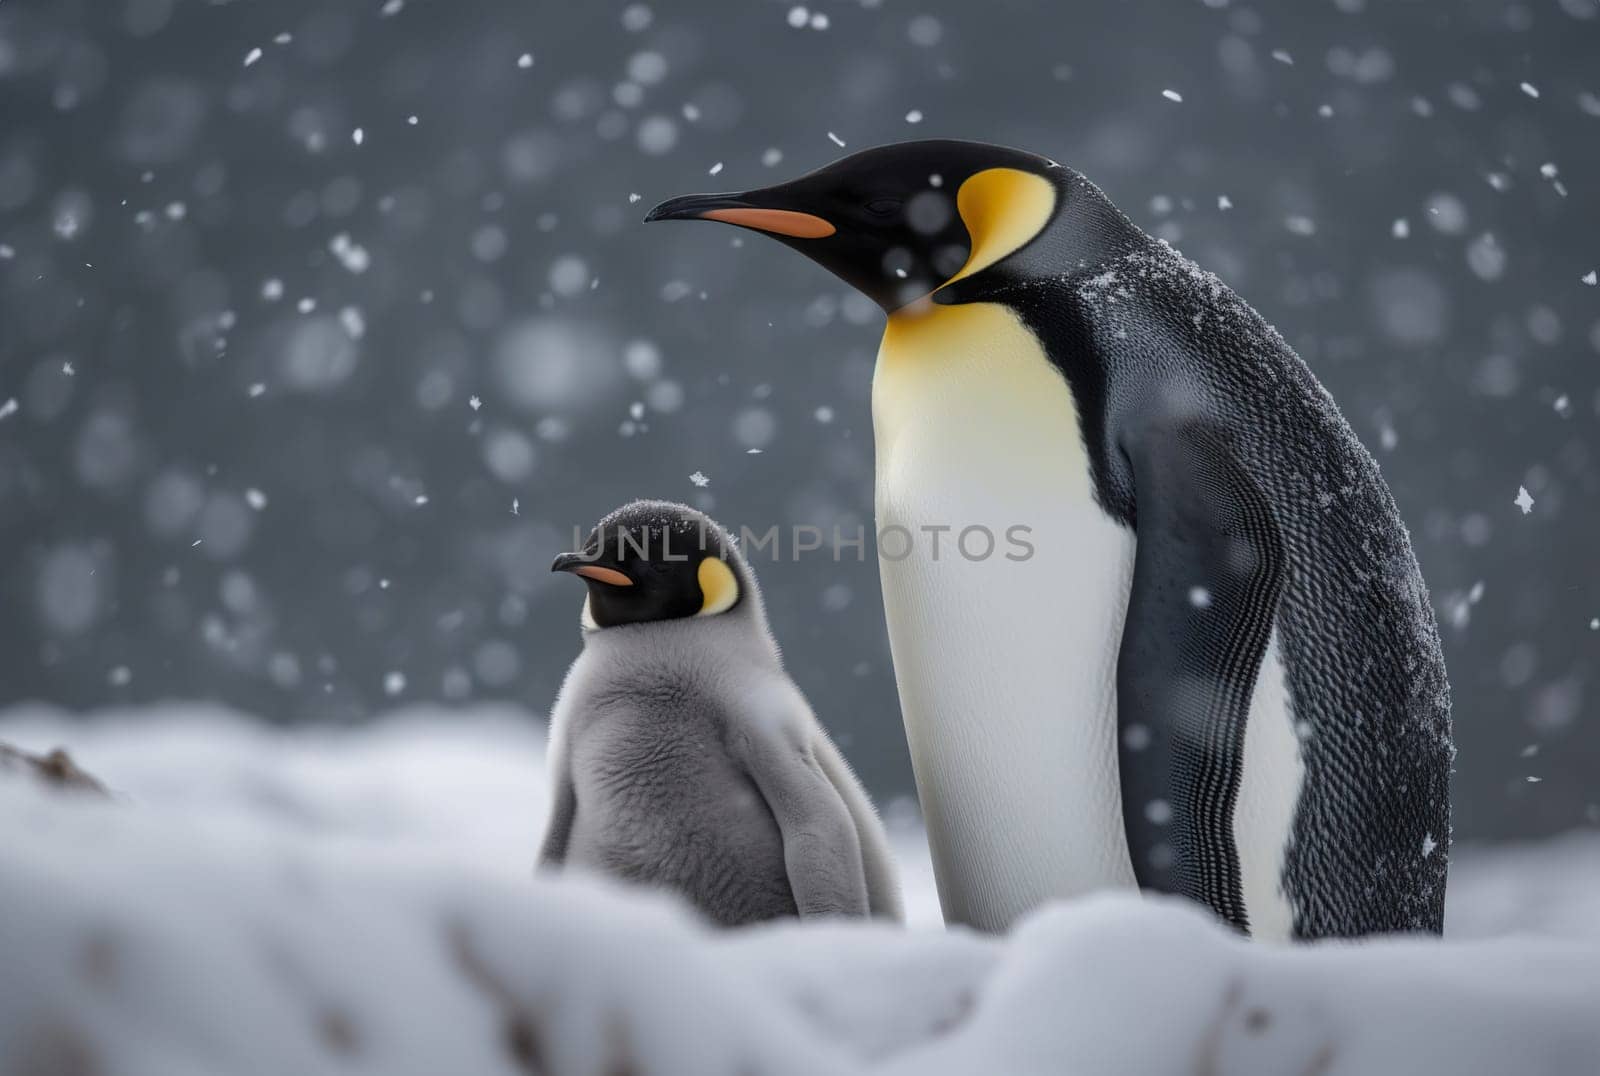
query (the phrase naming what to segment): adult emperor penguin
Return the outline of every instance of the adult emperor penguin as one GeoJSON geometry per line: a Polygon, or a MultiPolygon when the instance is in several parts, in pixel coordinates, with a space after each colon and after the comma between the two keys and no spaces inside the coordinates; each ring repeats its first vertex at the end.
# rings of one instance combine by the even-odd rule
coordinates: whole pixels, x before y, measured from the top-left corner
{"type": "Polygon", "coordinates": [[[1449,835],[1448,779],[1452,758],[1448,690],[1435,620],[1403,523],[1376,466],[1321,385],[1275,330],[1218,279],[1142,232],[1084,177],[1041,156],[996,146],[941,139],[870,148],[785,184],[748,192],[671,198],[645,219],[714,219],[765,233],[806,255],[876,301],[888,314],[872,390],[882,585],[897,684],[946,919],[998,931],[1046,899],[1127,885],[1188,896],[1258,938],[1308,938],[1441,929],[1449,835]],[[1023,527],[1032,554],[985,555],[983,532],[952,549],[963,529],[1023,527]]]}
{"type": "Polygon", "coordinates": [[[582,615],[584,646],[561,688],[551,719],[552,809],[539,861],[546,866],[572,865],[678,891],[719,924],[731,926],[784,916],[901,916],[900,896],[886,837],[869,799],[780,662],[753,573],[722,528],[691,507],[636,500],[604,518],[580,551],[558,556],[552,569],[581,576],[589,588],[582,615]]]}

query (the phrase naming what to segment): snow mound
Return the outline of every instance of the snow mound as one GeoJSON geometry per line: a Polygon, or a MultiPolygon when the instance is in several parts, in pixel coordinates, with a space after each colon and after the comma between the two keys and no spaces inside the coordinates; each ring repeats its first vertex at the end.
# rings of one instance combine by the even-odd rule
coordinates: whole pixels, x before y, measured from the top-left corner
{"type": "Polygon", "coordinates": [[[1535,892],[1544,930],[1570,926],[1588,939],[1414,940],[1288,949],[1247,944],[1178,902],[1109,896],[1046,909],[1006,938],[868,924],[792,924],[717,934],[668,898],[582,879],[535,878],[529,869],[543,811],[542,730],[520,711],[410,712],[361,730],[274,730],[201,708],[103,714],[83,724],[37,708],[0,715],[0,739],[37,752],[61,744],[118,794],[111,801],[50,790],[29,779],[0,777],[0,1073],[112,1074],[531,1073],[1351,1073],[1571,1072],[1600,1070],[1600,952],[1590,885],[1581,904],[1540,874],[1596,881],[1594,844],[1571,837],[1548,856],[1535,849],[1478,860],[1464,875],[1476,931],[1528,930],[1515,914],[1518,892],[1535,892]]]}

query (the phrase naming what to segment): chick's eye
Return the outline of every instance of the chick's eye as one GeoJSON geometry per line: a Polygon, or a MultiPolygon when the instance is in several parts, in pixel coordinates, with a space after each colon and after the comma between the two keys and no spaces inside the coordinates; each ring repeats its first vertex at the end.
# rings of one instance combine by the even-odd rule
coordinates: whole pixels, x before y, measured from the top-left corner
{"type": "Polygon", "coordinates": [[[901,208],[902,204],[900,200],[895,198],[879,198],[868,202],[866,206],[867,211],[876,216],[888,216],[898,212],[901,208]]]}

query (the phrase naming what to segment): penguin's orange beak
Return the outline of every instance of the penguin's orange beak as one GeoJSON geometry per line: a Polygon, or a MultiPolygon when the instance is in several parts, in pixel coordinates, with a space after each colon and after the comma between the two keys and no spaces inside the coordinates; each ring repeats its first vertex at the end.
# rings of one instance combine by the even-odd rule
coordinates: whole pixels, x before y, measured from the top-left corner
{"type": "Polygon", "coordinates": [[[583,553],[571,552],[558,555],[552,565],[552,572],[567,572],[588,579],[614,586],[633,586],[633,580],[621,571],[595,563],[592,559],[586,558],[583,553]]]}
{"type": "Polygon", "coordinates": [[[701,219],[725,222],[779,236],[808,239],[823,238],[835,234],[836,228],[831,222],[814,214],[793,210],[755,206],[747,203],[744,196],[735,194],[685,195],[670,199],[654,207],[645,217],[645,222],[664,220],[701,219]]]}

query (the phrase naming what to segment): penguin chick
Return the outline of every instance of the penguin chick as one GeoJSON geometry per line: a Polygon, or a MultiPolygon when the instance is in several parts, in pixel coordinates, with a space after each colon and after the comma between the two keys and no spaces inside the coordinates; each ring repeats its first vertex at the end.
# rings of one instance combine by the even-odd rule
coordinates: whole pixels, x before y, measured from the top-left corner
{"type": "Polygon", "coordinates": [[[557,556],[552,570],[581,576],[589,589],[582,616],[583,648],[561,687],[551,717],[552,810],[539,858],[541,866],[571,866],[678,891],[718,924],[733,926],[786,916],[869,916],[902,919],[900,894],[885,833],[867,795],[783,667],[753,574],[722,527],[688,506],[658,501],[634,501],[601,520],[580,551],[557,556]]]}

